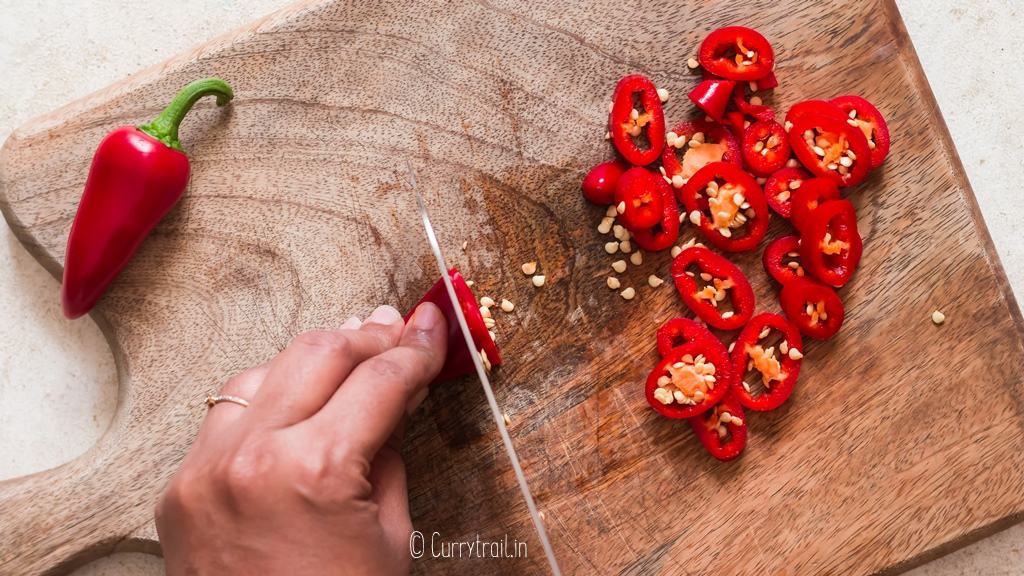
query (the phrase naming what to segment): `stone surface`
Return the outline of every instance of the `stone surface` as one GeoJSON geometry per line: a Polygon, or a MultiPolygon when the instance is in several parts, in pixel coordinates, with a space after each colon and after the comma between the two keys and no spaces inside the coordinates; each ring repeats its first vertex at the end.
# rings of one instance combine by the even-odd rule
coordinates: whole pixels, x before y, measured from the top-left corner
{"type": "MultiPolygon", "coordinates": [[[[58,283],[33,261],[2,224],[4,237],[0,244],[0,410],[0,480],[56,466],[86,451],[107,426],[116,402],[116,371],[100,331],[89,321],[68,322],[59,314],[58,283]]],[[[282,3],[269,0],[183,0],[136,4],[129,10],[117,1],[63,2],[49,0],[31,3],[0,0],[0,68],[7,78],[0,86],[0,141],[24,120],[91,92],[133,72],[270,11],[282,3]]],[[[1024,136],[1015,128],[1023,111],[1024,77],[1004,73],[1024,65],[1024,58],[1013,48],[1024,43],[1024,28],[1018,24],[1024,8],[1012,0],[901,0],[897,1],[958,149],[1016,295],[1024,295],[1024,246],[1014,234],[1023,215],[1014,183],[1024,180],[1024,165],[1009,151],[1024,148],[1024,136]],[[976,42],[980,37],[999,41],[976,42]]],[[[1024,525],[1020,525],[910,572],[913,576],[1024,575],[1024,525]]],[[[91,576],[164,573],[159,560],[145,555],[125,554],[103,559],[77,572],[91,576]]]]}

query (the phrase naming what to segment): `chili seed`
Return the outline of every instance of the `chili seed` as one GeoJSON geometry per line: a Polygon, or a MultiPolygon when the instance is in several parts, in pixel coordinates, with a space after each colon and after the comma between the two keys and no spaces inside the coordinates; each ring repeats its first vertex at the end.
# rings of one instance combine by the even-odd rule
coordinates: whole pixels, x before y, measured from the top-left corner
{"type": "Polygon", "coordinates": [[[944,323],[945,319],[945,315],[939,310],[934,310],[931,317],[933,323],[936,325],[940,325],[944,323]]]}
{"type": "Polygon", "coordinates": [[[638,251],[634,252],[630,257],[630,261],[633,265],[637,266],[641,265],[643,261],[643,257],[642,252],[638,250],[638,251]]]}
{"type": "Polygon", "coordinates": [[[619,246],[618,242],[610,241],[612,242],[608,242],[604,245],[605,251],[609,254],[614,254],[619,251],[619,246]]]}
{"type": "Polygon", "coordinates": [[[506,313],[514,311],[514,304],[510,301],[506,299],[502,299],[500,304],[500,308],[506,313]]]}
{"type": "Polygon", "coordinates": [[[614,271],[618,273],[622,273],[626,270],[627,266],[626,261],[621,259],[613,262],[611,266],[614,271]]]}
{"type": "Polygon", "coordinates": [[[608,276],[606,282],[608,288],[613,289],[618,289],[620,286],[620,282],[617,278],[613,276],[608,276]]]}
{"type": "Polygon", "coordinates": [[[490,307],[494,306],[495,302],[492,298],[488,296],[485,296],[480,299],[480,303],[481,305],[489,308],[490,307]]]}
{"type": "Polygon", "coordinates": [[[524,263],[521,267],[523,274],[528,275],[532,275],[536,272],[537,264],[534,260],[530,262],[524,263]]]}
{"type": "Polygon", "coordinates": [[[620,294],[623,299],[627,300],[632,300],[635,296],[635,289],[631,287],[626,287],[628,288],[623,289],[620,294]]]}
{"type": "Polygon", "coordinates": [[[532,284],[536,287],[542,287],[546,281],[546,277],[543,275],[536,275],[532,277],[532,284]]]}

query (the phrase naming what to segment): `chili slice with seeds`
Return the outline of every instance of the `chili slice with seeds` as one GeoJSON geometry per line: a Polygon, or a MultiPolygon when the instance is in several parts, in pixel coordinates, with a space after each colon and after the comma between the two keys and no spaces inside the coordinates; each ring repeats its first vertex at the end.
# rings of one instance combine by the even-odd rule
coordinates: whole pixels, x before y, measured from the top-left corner
{"type": "Polygon", "coordinates": [[[766,271],[773,279],[781,284],[785,284],[792,279],[805,276],[806,272],[800,260],[799,249],[801,241],[797,235],[791,235],[778,238],[769,244],[763,253],[762,262],[766,271]]]}
{"type": "Polygon", "coordinates": [[[720,342],[704,341],[692,341],[674,349],[657,364],[646,379],[645,394],[648,402],[655,411],[664,416],[675,419],[689,418],[708,411],[724,397],[732,383],[730,358],[720,342]]]}
{"type": "Polygon", "coordinates": [[[755,30],[740,26],[730,26],[715,30],[706,37],[699,48],[698,59],[701,65],[707,72],[726,79],[748,81],[764,78],[771,74],[774,64],[774,51],[765,37],[755,30]]]}
{"type": "Polygon", "coordinates": [[[883,116],[877,108],[867,100],[859,96],[851,95],[845,95],[834,99],[829,102],[839,108],[846,116],[846,122],[862,131],[868,141],[872,169],[882,165],[890,149],[890,136],[888,128],[883,116]]]}
{"type": "Polygon", "coordinates": [[[782,125],[772,120],[770,121],[758,121],[748,127],[745,131],[741,147],[745,166],[751,171],[760,176],[767,176],[784,167],[790,156],[790,147],[787,135],[782,125]]]}
{"type": "Polygon", "coordinates": [[[716,406],[704,413],[688,419],[692,430],[706,450],[715,458],[721,461],[730,461],[739,456],[745,448],[747,442],[748,428],[744,411],[735,391],[731,390],[716,406]]]}
{"type": "Polygon", "coordinates": [[[805,180],[810,179],[810,175],[801,168],[794,167],[790,168],[783,168],[775,172],[769,177],[764,187],[764,193],[767,203],[771,209],[784,218],[789,219],[791,215],[792,205],[792,197],[795,192],[794,185],[799,188],[805,180]]]}
{"type": "Polygon", "coordinates": [[[830,178],[842,186],[853,186],[863,181],[867,176],[871,163],[869,146],[863,133],[842,120],[829,116],[808,113],[800,115],[793,120],[789,135],[790,145],[798,160],[814,175],[830,178]]]}
{"type": "Polygon", "coordinates": [[[776,314],[764,313],[753,317],[738,336],[732,352],[733,371],[737,384],[734,388],[734,393],[743,406],[755,411],[768,411],[778,408],[791,396],[797,380],[802,362],[802,356],[790,356],[789,350],[803,351],[803,345],[799,330],[783,316],[776,314]],[[751,368],[760,374],[763,392],[755,396],[745,381],[746,374],[751,368]],[[774,330],[782,333],[782,339],[778,345],[764,346],[760,343],[762,334],[767,328],[769,333],[765,338],[770,338],[770,330],[774,330]]]}
{"type": "Polygon", "coordinates": [[[843,322],[845,312],[840,298],[832,288],[809,278],[798,278],[784,284],[780,296],[780,304],[788,319],[795,324],[801,333],[808,337],[822,340],[830,338],[838,332],[843,322]]]}
{"type": "Polygon", "coordinates": [[[808,222],[802,230],[800,252],[802,261],[810,274],[825,284],[836,287],[841,287],[850,281],[859,263],[862,253],[862,240],[858,232],[856,215],[852,203],[846,200],[831,200],[822,204],[810,214],[808,222]]]}
{"type": "Polygon", "coordinates": [[[658,159],[664,146],[665,126],[663,108],[655,86],[649,79],[641,75],[629,75],[620,79],[614,91],[612,109],[609,116],[609,130],[613,144],[625,160],[636,166],[644,166],[658,159]],[[635,109],[634,98],[638,100],[643,110],[635,109]]]}
{"type": "Polygon", "coordinates": [[[715,162],[702,167],[677,193],[693,223],[698,224],[703,234],[712,245],[727,252],[739,252],[754,249],[766,235],[770,216],[761,188],[751,176],[736,165],[723,162],[715,162]]]}
{"type": "Polygon", "coordinates": [[[677,136],[676,140],[667,143],[662,154],[662,164],[669,179],[673,180],[673,186],[679,188],[700,169],[712,162],[721,161],[736,164],[740,163],[740,148],[732,133],[722,125],[700,120],[679,123],[671,132],[677,136]],[[691,144],[696,134],[701,134],[698,145],[691,144]]]}
{"type": "Polygon", "coordinates": [[[694,246],[683,251],[672,261],[671,274],[678,292],[683,301],[699,318],[712,327],[724,330],[734,330],[742,327],[753,314],[755,305],[754,293],[747,279],[739,268],[724,257],[705,248],[694,246]],[[724,313],[720,308],[720,303],[730,299],[732,310],[724,313]],[[698,277],[708,283],[702,287],[697,282],[698,277]],[[700,273],[689,270],[690,265],[695,265],[700,273]]]}

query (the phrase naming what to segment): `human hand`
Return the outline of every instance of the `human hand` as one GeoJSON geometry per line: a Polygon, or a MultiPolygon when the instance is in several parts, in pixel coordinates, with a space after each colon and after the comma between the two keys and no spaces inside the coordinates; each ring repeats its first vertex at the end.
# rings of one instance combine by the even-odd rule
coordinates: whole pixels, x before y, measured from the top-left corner
{"type": "Polygon", "coordinates": [[[237,375],[226,383],[219,393],[251,400],[248,407],[224,401],[211,408],[184,462],[166,488],[155,514],[168,576],[190,574],[384,575],[408,573],[410,565],[408,543],[411,531],[404,464],[399,453],[405,417],[425,399],[428,384],[441,369],[446,351],[446,323],[436,305],[421,304],[406,326],[394,307],[378,307],[364,323],[353,317],[338,330],[303,333],[271,361],[237,375]]]}

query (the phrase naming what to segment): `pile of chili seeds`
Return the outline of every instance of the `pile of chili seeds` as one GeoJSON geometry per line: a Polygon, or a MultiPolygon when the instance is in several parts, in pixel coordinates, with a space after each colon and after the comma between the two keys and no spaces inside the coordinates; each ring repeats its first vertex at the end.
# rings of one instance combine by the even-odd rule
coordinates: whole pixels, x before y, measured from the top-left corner
{"type": "MultiPolygon", "coordinates": [[[[863,249],[853,204],[842,198],[841,189],[856,186],[884,161],[889,149],[889,133],[883,116],[870,102],[856,95],[793,104],[782,121],[756,92],[777,88],[774,50],[760,32],[735,25],[710,32],[687,67],[704,75],[688,96],[700,113],[667,129],[663,106],[670,94],[642,75],[628,75],[618,82],[608,109],[608,138],[618,158],[595,166],[582,181],[583,195],[592,203],[608,206],[597,231],[615,236],[603,246],[609,255],[629,254],[630,263],[640,266],[644,251],[672,250],[671,276],[681,298],[697,319],[671,318],[655,334],[662,358],[647,378],[644,394],[654,410],[669,418],[687,420],[701,443],[718,459],[729,460],[741,454],[747,441],[747,411],[769,411],[783,405],[793,392],[803,358],[803,338],[831,339],[841,328],[845,311],[837,290],[850,282],[863,249]],[[793,233],[774,239],[764,248],[762,260],[767,273],[781,285],[780,304],[784,314],[757,313],[754,295],[746,276],[725,254],[762,249],[772,211],[792,225],[793,233]],[[699,230],[708,246],[693,240],[677,247],[681,227],[688,222],[699,230]],[[728,349],[712,329],[724,334],[740,330],[728,349]]],[[[615,259],[605,284],[629,301],[637,295],[616,276],[626,270],[626,258],[615,259]]],[[[655,289],[665,281],[652,273],[647,283],[655,289]]]]}

